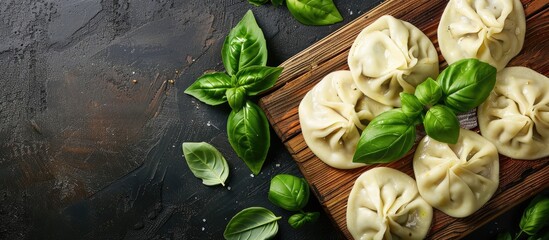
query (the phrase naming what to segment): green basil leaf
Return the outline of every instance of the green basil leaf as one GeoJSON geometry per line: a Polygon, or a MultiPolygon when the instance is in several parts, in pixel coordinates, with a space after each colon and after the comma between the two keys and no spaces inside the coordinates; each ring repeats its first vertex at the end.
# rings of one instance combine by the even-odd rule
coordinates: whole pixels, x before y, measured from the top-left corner
{"type": "Polygon", "coordinates": [[[282,5],[284,2],[284,0],[271,0],[272,4],[277,7],[282,5]]]}
{"type": "Polygon", "coordinates": [[[270,0],[248,0],[249,3],[255,6],[259,6],[267,3],[270,0]]]}
{"type": "Polygon", "coordinates": [[[333,24],[339,22],[343,20],[343,18],[336,7],[332,0],[286,0],[287,7],[292,15],[301,23],[307,25],[326,25],[333,24]]]}
{"type": "Polygon", "coordinates": [[[414,120],[409,118],[401,109],[394,109],[382,113],[372,120],[362,133],[358,143],[356,151],[353,158],[353,162],[372,164],[375,163],[387,163],[398,159],[405,155],[413,146],[416,136],[416,132],[414,120]]]}
{"type": "Polygon", "coordinates": [[[442,89],[443,94],[442,99],[446,106],[453,110],[455,112],[466,112],[476,107],[485,101],[494,87],[496,80],[496,68],[487,63],[474,59],[464,59],[450,65],[438,76],[437,80],[442,89]]]}
{"type": "Polygon", "coordinates": [[[412,94],[401,92],[400,95],[402,110],[409,118],[416,118],[422,114],[424,109],[424,108],[423,104],[419,101],[417,97],[412,94]]]}
{"type": "Polygon", "coordinates": [[[311,212],[307,213],[297,213],[291,216],[288,220],[289,225],[293,227],[295,229],[301,228],[304,224],[316,222],[317,219],[319,218],[320,214],[319,212],[311,212]]]}
{"type": "Polygon", "coordinates": [[[218,72],[206,74],[200,77],[190,86],[183,92],[188,94],[207,104],[212,105],[218,105],[223,103],[227,101],[225,94],[226,90],[232,87],[230,78],[227,74],[218,72]]]}
{"type": "Polygon", "coordinates": [[[460,124],[455,114],[452,110],[447,107],[443,105],[435,105],[428,110],[425,117],[423,124],[426,132],[430,137],[436,140],[441,142],[453,144],[457,143],[459,136],[460,128],[460,124]]]}
{"type": "Polygon", "coordinates": [[[549,228],[544,228],[536,234],[528,237],[528,240],[549,240],[549,228]]]}
{"type": "Polygon", "coordinates": [[[228,101],[231,108],[235,111],[240,111],[245,101],[246,93],[246,91],[241,87],[234,87],[236,88],[231,88],[226,91],[226,97],[228,101]]]}
{"type": "Polygon", "coordinates": [[[425,106],[430,106],[428,107],[435,105],[440,99],[442,95],[442,90],[438,83],[430,77],[422,83],[417,86],[415,91],[415,95],[419,101],[419,102],[425,106]]]}
{"type": "Polygon", "coordinates": [[[237,86],[245,88],[248,96],[253,96],[272,87],[275,84],[283,69],[283,68],[278,67],[256,66],[252,66],[241,69],[236,76],[237,82],[237,86]]]}
{"type": "Polygon", "coordinates": [[[498,240],[512,240],[512,237],[510,233],[508,232],[504,232],[506,233],[502,233],[498,234],[497,239],[498,240]]]}
{"type": "Polygon", "coordinates": [[[251,207],[243,210],[238,213],[230,220],[225,229],[224,234],[224,238],[230,240],[234,239],[243,240],[247,239],[252,240],[271,239],[278,233],[278,225],[277,221],[282,217],[275,216],[270,210],[260,207],[251,207]]]}
{"type": "Polygon", "coordinates": [[[268,199],[274,204],[280,207],[289,211],[298,211],[305,207],[309,199],[309,186],[305,179],[297,177],[292,175],[286,174],[278,174],[271,180],[270,187],[268,194],[268,199]]]}
{"type": "Polygon", "coordinates": [[[224,42],[222,49],[222,60],[226,70],[229,75],[235,75],[239,70],[249,66],[258,65],[265,66],[267,61],[267,52],[266,41],[262,31],[257,24],[257,23],[251,10],[249,10],[242,19],[230,32],[224,42]]]}
{"type": "Polygon", "coordinates": [[[203,184],[210,186],[220,184],[224,186],[229,173],[229,168],[227,162],[220,152],[216,148],[209,144],[204,142],[186,142],[182,144],[182,149],[187,163],[194,176],[203,180],[203,184]]]}
{"type": "Polygon", "coordinates": [[[549,224],[549,196],[539,195],[533,199],[527,207],[523,214],[519,225],[522,231],[523,231],[530,235],[535,235],[540,229],[549,224]]]}
{"type": "Polygon", "coordinates": [[[270,144],[270,137],[269,124],[263,111],[255,104],[247,100],[242,109],[238,112],[234,110],[230,113],[228,120],[227,127],[228,138],[231,145],[237,154],[245,163],[254,175],[259,173],[266,158],[270,144]]]}

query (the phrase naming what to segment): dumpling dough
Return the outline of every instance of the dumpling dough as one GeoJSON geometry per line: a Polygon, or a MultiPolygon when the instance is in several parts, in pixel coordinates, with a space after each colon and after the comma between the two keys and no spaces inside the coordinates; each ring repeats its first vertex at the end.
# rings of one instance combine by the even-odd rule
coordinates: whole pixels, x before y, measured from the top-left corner
{"type": "Polygon", "coordinates": [[[509,157],[517,159],[536,159],[549,156],[549,78],[530,69],[525,67],[510,67],[503,70],[497,74],[495,87],[488,99],[478,108],[478,119],[479,125],[482,135],[494,144],[500,153],[509,157]]]}
{"type": "Polygon", "coordinates": [[[495,192],[499,184],[499,156],[495,146],[477,133],[461,128],[457,144],[450,144],[439,142],[427,136],[420,142],[415,153],[413,161],[414,172],[420,194],[430,205],[453,217],[466,217],[473,213],[485,204],[495,192]]]}
{"type": "Polygon", "coordinates": [[[309,148],[325,163],[335,168],[346,169],[354,168],[366,165],[352,162],[353,157],[361,132],[373,118],[383,112],[393,108],[374,101],[363,94],[356,86],[349,71],[337,71],[331,73],[326,76],[314,87],[305,95],[299,106],[299,116],[302,132],[305,140],[309,148]]]}
{"type": "Polygon", "coordinates": [[[449,64],[465,58],[475,58],[488,63],[500,70],[504,68],[510,60],[520,52],[524,42],[526,26],[523,6],[519,0],[451,0],[446,7],[441,18],[438,29],[438,37],[441,53],[449,64]]]}
{"type": "Polygon", "coordinates": [[[368,240],[373,239],[423,239],[427,234],[431,224],[433,215],[432,207],[419,195],[416,184],[413,178],[395,169],[384,167],[377,167],[363,173],[355,182],[348,199],[346,218],[347,218],[347,227],[354,239],[368,240]]]}
{"type": "Polygon", "coordinates": [[[429,77],[436,79],[439,72],[438,54],[434,46],[428,37],[416,27],[409,23],[386,15],[381,17],[360,32],[353,44],[348,55],[348,64],[356,84],[362,92],[371,98],[384,104],[397,107],[401,106],[399,94],[403,91],[409,93],[414,93],[415,87],[421,83],[429,77]]]}

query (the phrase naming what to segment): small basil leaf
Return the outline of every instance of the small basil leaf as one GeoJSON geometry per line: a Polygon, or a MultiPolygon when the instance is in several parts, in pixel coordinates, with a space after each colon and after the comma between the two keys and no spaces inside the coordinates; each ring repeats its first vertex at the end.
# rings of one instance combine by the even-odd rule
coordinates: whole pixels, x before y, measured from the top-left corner
{"type": "Polygon", "coordinates": [[[225,94],[226,90],[232,87],[230,78],[227,74],[218,72],[214,73],[206,74],[200,77],[190,86],[183,92],[188,94],[207,104],[212,105],[218,105],[223,103],[227,101],[225,94]]]}
{"type": "Polygon", "coordinates": [[[530,235],[535,235],[540,229],[549,224],[549,196],[539,195],[533,199],[527,207],[523,214],[519,225],[522,231],[523,231],[530,235]]]}
{"type": "Polygon", "coordinates": [[[270,210],[260,207],[251,207],[243,210],[238,213],[230,220],[225,229],[224,234],[224,238],[230,240],[235,239],[242,240],[247,239],[252,240],[271,239],[278,233],[278,225],[277,221],[282,217],[275,216],[270,210]]]}
{"type": "Polygon", "coordinates": [[[436,104],[438,102],[442,95],[442,90],[438,83],[434,80],[431,78],[429,78],[417,86],[415,91],[415,95],[419,101],[419,102],[425,106],[432,106],[436,104]]]}
{"type": "Polygon", "coordinates": [[[253,96],[272,87],[276,82],[278,78],[281,73],[283,68],[277,67],[255,66],[244,68],[239,71],[236,76],[237,81],[237,85],[246,89],[247,96],[253,96]]]}
{"type": "Polygon", "coordinates": [[[312,212],[308,213],[297,213],[291,216],[288,220],[289,225],[293,227],[295,229],[301,228],[304,224],[316,222],[317,219],[319,218],[320,214],[319,212],[312,212]]]}
{"type": "Polygon", "coordinates": [[[512,240],[512,237],[510,233],[508,232],[504,232],[506,233],[502,233],[498,234],[497,239],[498,240],[512,240]]]}
{"type": "Polygon", "coordinates": [[[423,124],[426,132],[430,137],[436,140],[441,142],[453,144],[457,143],[459,137],[460,125],[459,121],[453,111],[447,107],[443,105],[435,105],[428,110],[425,117],[423,124]]]}
{"type": "Polygon", "coordinates": [[[266,41],[262,31],[257,24],[257,23],[251,10],[249,10],[242,19],[230,32],[224,42],[222,49],[222,60],[226,70],[229,75],[235,75],[239,70],[249,66],[258,65],[265,66],[267,61],[267,52],[266,41]]]}
{"type": "Polygon", "coordinates": [[[420,115],[422,114],[424,106],[420,102],[417,97],[412,94],[402,92],[401,91],[400,96],[402,107],[402,111],[410,118],[416,118],[420,115]]]}
{"type": "Polygon", "coordinates": [[[405,155],[413,146],[416,136],[416,132],[414,120],[409,118],[401,109],[394,109],[382,113],[372,120],[362,133],[357,145],[357,149],[353,157],[353,162],[372,164],[375,163],[387,163],[398,159],[405,155]]]}
{"type": "Polygon", "coordinates": [[[272,4],[277,7],[282,5],[284,2],[284,0],[271,0],[272,4]]]}
{"type": "Polygon", "coordinates": [[[289,211],[298,211],[302,209],[307,204],[309,197],[309,188],[308,184],[305,179],[297,177],[292,175],[284,174],[277,175],[271,180],[270,187],[268,194],[268,199],[274,204],[280,207],[289,211]]]}
{"type": "Polygon", "coordinates": [[[547,228],[544,229],[536,234],[528,237],[528,240],[549,240],[549,229],[547,228]]]}
{"type": "Polygon", "coordinates": [[[263,111],[255,104],[247,100],[245,104],[239,112],[234,110],[230,113],[227,124],[227,131],[230,144],[237,154],[245,163],[254,175],[259,173],[266,158],[270,144],[270,137],[269,124],[263,111]]]}
{"type": "Polygon", "coordinates": [[[450,65],[438,76],[437,80],[441,87],[443,94],[442,99],[446,106],[453,110],[455,112],[466,112],[476,107],[485,101],[494,87],[496,80],[496,68],[487,63],[474,59],[464,59],[450,65]]]}
{"type": "Polygon", "coordinates": [[[229,173],[229,168],[227,162],[220,152],[216,148],[209,144],[204,142],[194,143],[196,142],[186,142],[182,144],[182,149],[187,163],[194,176],[203,180],[203,184],[210,186],[220,184],[224,186],[229,173]]]}
{"type": "Polygon", "coordinates": [[[264,4],[268,2],[270,0],[248,0],[249,3],[255,6],[259,6],[264,4]]]}
{"type": "Polygon", "coordinates": [[[327,25],[336,23],[342,21],[343,19],[332,0],[286,0],[286,4],[291,14],[301,23],[307,25],[327,25]]]}
{"type": "Polygon", "coordinates": [[[245,101],[246,91],[241,87],[234,87],[236,88],[231,88],[226,91],[226,97],[228,101],[231,108],[235,111],[239,111],[242,107],[245,101]]]}

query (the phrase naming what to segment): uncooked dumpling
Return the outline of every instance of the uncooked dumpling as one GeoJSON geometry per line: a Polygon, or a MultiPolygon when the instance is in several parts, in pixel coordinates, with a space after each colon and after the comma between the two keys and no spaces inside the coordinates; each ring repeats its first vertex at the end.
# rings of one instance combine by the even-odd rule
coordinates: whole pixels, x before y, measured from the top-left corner
{"type": "Polygon", "coordinates": [[[478,119],[479,125],[482,135],[494,144],[500,153],[509,157],[517,159],[536,159],[549,156],[549,78],[530,69],[525,67],[510,67],[503,70],[497,74],[495,87],[488,99],[478,108],[478,119]]]}
{"type": "Polygon", "coordinates": [[[329,74],[325,77],[305,95],[299,106],[299,117],[302,131],[305,141],[313,153],[324,162],[333,167],[343,169],[350,169],[366,165],[352,162],[353,157],[361,132],[373,118],[383,112],[392,108],[372,100],[364,95],[356,86],[349,71],[337,71],[329,74]]]}
{"type": "Polygon", "coordinates": [[[526,26],[523,6],[519,0],[450,0],[441,18],[438,28],[438,37],[441,53],[449,64],[465,58],[475,58],[488,63],[500,70],[504,68],[510,60],[520,52],[524,42],[526,26]]]}
{"type": "Polygon", "coordinates": [[[428,37],[416,27],[409,23],[387,15],[381,17],[360,32],[353,44],[348,55],[348,64],[356,84],[362,92],[371,98],[381,103],[397,107],[401,106],[399,96],[400,92],[414,93],[415,87],[421,83],[429,77],[436,79],[439,72],[438,55],[434,46],[428,37]]]}
{"type": "Polygon", "coordinates": [[[413,164],[415,176],[420,194],[430,205],[453,217],[466,217],[473,213],[485,204],[495,192],[499,184],[499,157],[496,147],[482,136],[470,130],[461,129],[457,144],[448,144],[437,141],[427,136],[420,142],[414,155],[413,164]]]}
{"type": "Polygon", "coordinates": [[[348,199],[346,218],[347,218],[347,227],[354,239],[366,240],[375,239],[423,239],[427,234],[431,224],[433,213],[432,207],[419,195],[416,183],[413,178],[395,169],[384,167],[377,167],[363,173],[355,182],[348,199]]]}

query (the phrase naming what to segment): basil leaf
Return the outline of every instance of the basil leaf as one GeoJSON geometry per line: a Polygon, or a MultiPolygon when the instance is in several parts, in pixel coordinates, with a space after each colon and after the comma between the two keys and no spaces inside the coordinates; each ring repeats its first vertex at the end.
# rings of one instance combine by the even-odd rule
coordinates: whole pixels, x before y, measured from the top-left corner
{"type": "Polygon", "coordinates": [[[460,128],[460,124],[455,114],[452,110],[447,107],[443,105],[435,105],[428,110],[425,117],[423,124],[426,132],[430,137],[436,140],[441,142],[453,144],[457,143],[459,136],[460,128]]]}
{"type": "Polygon", "coordinates": [[[547,196],[539,195],[533,199],[527,207],[523,214],[519,225],[522,231],[530,235],[535,235],[540,229],[549,224],[549,197],[547,196]]]}
{"type": "Polygon", "coordinates": [[[280,207],[289,211],[298,211],[302,209],[307,204],[309,197],[309,186],[305,179],[297,177],[292,175],[284,174],[277,175],[271,180],[270,187],[268,194],[268,199],[274,204],[280,207]]]}
{"type": "Polygon", "coordinates": [[[241,87],[234,87],[236,88],[231,88],[226,91],[226,97],[228,101],[231,108],[236,111],[239,111],[242,107],[245,101],[246,91],[241,87]]]}
{"type": "Polygon", "coordinates": [[[372,164],[375,163],[387,163],[398,159],[405,155],[413,146],[416,136],[414,121],[407,116],[401,109],[394,109],[385,112],[379,115],[372,120],[362,133],[357,145],[357,149],[353,158],[353,162],[372,164]]]}
{"type": "Polygon", "coordinates": [[[207,104],[212,105],[218,105],[223,103],[227,101],[225,94],[226,90],[231,87],[231,79],[227,74],[223,73],[216,72],[216,73],[205,74],[197,79],[194,83],[185,90],[184,93],[188,94],[207,104]]]}
{"type": "Polygon", "coordinates": [[[288,219],[288,223],[295,229],[302,227],[304,224],[308,223],[312,223],[316,221],[319,218],[320,214],[319,212],[312,212],[308,213],[298,213],[293,215],[288,219]]]}
{"type": "Polygon", "coordinates": [[[339,22],[343,20],[343,18],[336,7],[332,0],[286,0],[287,7],[292,15],[301,23],[307,25],[326,25],[333,24],[339,22]]]}
{"type": "Polygon", "coordinates": [[[412,94],[401,92],[400,95],[401,102],[402,108],[403,113],[404,113],[410,118],[416,118],[422,114],[424,107],[420,102],[417,97],[412,94]]]}
{"type": "Polygon", "coordinates": [[[535,235],[531,236],[528,237],[528,240],[548,240],[549,238],[549,229],[545,228],[546,229],[543,229],[535,235]]]}
{"type": "Polygon", "coordinates": [[[498,234],[497,239],[498,240],[512,240],[512,237],[510,233],[508,232],[504,232],[506,233],[502,233],[498,234]]]}
{"type": "Polygon", "coordinates": [[[272,4],[277,7],[282,5],[284,2],[284,0],[271,0],[272,4]]]}
{"type": "Polygon", "coordinates": [[[255,6],[259,6],[264,4],[268,2],[270,0],[248,0],[249,3],[255,6]]]}
{"type": "Polygon", "coordinates": [[[496,80],[496,68],[487,63],[474,59],[464,59],[450,65],[439,75],[437,79],[442,89],[443,95],[442,97],[444,104],[455,112],[466,112],[476,107],[485,101],[494,87],[496,80]]]}
{"type": "Polygon", "coordinates": [[[229,168],[227,162],[220,152],[216,148],[209,144],[204,142],[194,143],[196,142],[186,142],[182,144],[182,149],[187,163],[194,176],[203,180],[203,184],[210,186],[220,184],[224,186],[229,173],[229,168]]]}
{"type": "Polygon", "coordinates": [[[229,75],[235,75],[239,70],[249,66],[258,65],[265,66],[267,61],[267,52],[266,41],[262,31],[257,24],[257,23],[251,10],[249,10],[242,19],[230,32],[224,42],[222,49],[222,60],[226,70],[229,75]]]}
{"type": "Polygon", "coordinates": [[[442,95],[442,90],[438,83],[434,80],[431,78],[429,78],[417,86],[415,91],[415,95],[421,104],[422,104],[429,107],[434,105],[438,102],[442,95]]]}
{"type": "Polygon", "coordinates": [[[270,144],[270,139],[269,124],[263,111],[255,104],[249,101],[248,100],[240,111],[233,110],[230,114],[228,119],[227,128],[228,138],[231,145],[237,154],[254,174],[258,174],[266,158],[270,144]]]}
{"type": "Polygon", "coordinates": [[[276,82],[281,73],[283,68],[277,67],[255,66],[244,68],[239,71],[236,76],[237,81],[236,85],[245,88],[248,96],[253,96],[272,87],[276,82]]]}
{"type": "Polygon", "coordinates": [[[229,240],[236,239],[241,240],[248,239],[253,240],[270,239],[276,235],[278,231],[278,225],[277,221],[281,218],[274,215],[270,210],[260,207],[251,207],[243,210],[238,213],[230,220],[225,229],[224,234],[224,238],[229,240]]]}

